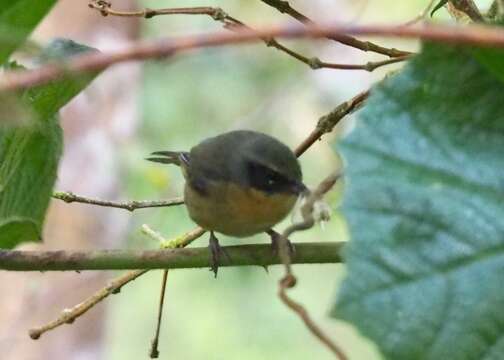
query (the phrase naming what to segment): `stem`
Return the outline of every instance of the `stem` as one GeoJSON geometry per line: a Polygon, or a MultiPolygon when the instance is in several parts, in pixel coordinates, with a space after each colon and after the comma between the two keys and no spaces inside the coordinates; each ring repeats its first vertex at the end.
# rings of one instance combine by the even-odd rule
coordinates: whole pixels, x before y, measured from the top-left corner
{"type": "MultiPolygon", "coordinates": [[[[402,57],[413,54],[412,53],[391,48],[387,48],[368,41],[361,41],[345,34],[329,34],[324,37],[342,44],[367,52],[373,52],[389,56],[390,57],[402,57]]],[[[291,7],[288,1],[280,0],[260,0],[270,6],[275,8],[282,13],[285,13],[303,24],[312,26],[317,24],[315,22],[295,9],[291,7]]]]}
{"type": "Polygon", "coordinates": [[[137,209],[149,208],[156,207],[164,207],[180,205],[184,203],[183,197],[166,200],[146,201],[137,201],[119,202],[115,202],[97,199],[89,198],[74,194],[70,192],[55,192],[52,197],[69,203],[76,202],[93,205],[107,207],[117,208],[124,209],[129,211],[133,211],[137,209]]]}
{"type": "MultiPolygon", "coordinates": [[[[162,15],[205,15],[210,17],[216,21],[221,22],[225,28],[232,31],[242,29],[253,30],[241,21],[231,16],[220,8],[216,7],[201,7],[179,8],[151,9],[146,9],[135,11],[118,11],[111,8],[111,3],[101,0],[94,0],[89,3],[89,7],[97,10],[104,16],[136,17],[151,18],[162,15]]],[[[324,68],[346,70],[362,70],[371,72],[379,67],[406,60],[410,54],[405,52],[403,56],[399,56],[396,58],[383,61],[370,62],[363,64],[341,64],[322,61],[317,57],[307,57],[291,49],[280,43],[274,37],[265,37],[260,39],[269,47],[272,47],[294,58],[315,70],[324,68]]]]}
{"type": "Polygon", "coordinates": [[[163,311],[165,296],[167,279],[168,277],[168,270],[163,270],[163,276],[161,284],[160,296],[158,308],[158,314],[155,333],[154,337],[151,343],[151,347],[149,351],[149,356],[154,359],[159,357],[159,351],[158,347],[159,343],[159,339],[161,327],[163,311]]]}
{"type": "Polygon", "coordinates": [[[241,29],[235,32],[227,32],[211,33],[152,41],[140,41],[132,44],[127,48],[106,53],[87,53],[75,56],[65,64],[48,64],[33,70],[23,71],[11,71],[3,75],[0,81],[0,92],[26,88],[46,83],[60,76],[74,72],[90,72],[104,69],[114,64],[135,60],[141,60],[168,57],[197,48],[221,46],[233,44],[254,42],[269,37],[300,38],[319,38],[341,34],[377,35],[390,37],[411,38],[418,38],[446,43],[471,45],[500,48],[504,47],[504,28],[479,25],[464,26],[442,25],[431,25],[420,27],[394,26],[384,25],[352,25],[330,24],[321,26],[287,26],[266,28],[258,31],[252,31],[248,29],[241,29]]]}
{"type": "Polygon", "coordinates": [[[363,91],[349,100],[342,103],[329,113],[320,118],[315,129],[310,134],[294,151],[295,155],[299,157],[310,147],[325,134],[331,132],[336,125],[347,115],[360,108],[369,96],[370,90],[363,91]]]}
{"type": "Polygon", "coordinates": [[[77,318],[82,315],[110,295],[118,293],[123,286],[147,272],[149,270],[136,270],[127,273],[113,280],[105,287],[101,289],[82,302],[69,309],[65,309],[58,318],[40,327],[30,329],[29,335],[33,340],[37,340],[44,333],[54,329],[64,324],[71,324],[77,318]]]}
{"type": "Polygon", "coordinates": [[[278,295],[282,302],[299,316],[311,333],[316,337],[340,360],[346,360],[348,359],[346,355],[325,333],[311,318],[307,310],[300,304],[295,301],[287,295],[286,290],[292,287],[291,284],[296,280],[290,277],[285,277],[280,283],[278,295]]]}
{"type": "MultiPolygon", "coordinates": [[[[0,269],[14,271],[60,271],[93,270],[146,269],[206,268],[211,266],[210,255],[207,247],[192,248],[139,251],[135,250],[110,250],[88,251],[20,251],[0,250],[0,269]]],[[[221,261],[220,267],[255,265],[263,267],[282,263],[278,257],[273,257],[270,244],[255,244],[251,245],[229,246],[223,248],[230,256],[230,260],[225,258],[221,261]]],[[[327,263],[338,263],[342,262],[340,251],[345,242],[320,242],[318,243],[296,243],[296,252],[292,259],[292,263],[304,264],[327,263]]]]}
{"type": "MultiPolygon", "coordinates": [[[[71,324],[79,317],[83,315],[92,308],[112,294],[118,293],[123,286],[149,271],[146,268],[141,270],[133,270],[111,281],[108,285],[94,293],[94,294],[72,308],[63,310],[61,314],[54,320],[44,325],[29,330],[30,337],[34,340],[38,339],[43,333],[54,329],[64,324],[71,324]]],[[[167,247],[185,247],[202,235],[205,231],[198,227],[180,236],[171,240],[163,239],[167,247]]],[[[2,253],[0,253],[0,264],[2,263],[2,253]]],[[[144,227],[144,231],[149,231],[149,227],[144,227]]],[[[3,253],[9,253],[7,250],[3,253]]],[[[18,253],[24,254],[18,251],[18,253]]]]}

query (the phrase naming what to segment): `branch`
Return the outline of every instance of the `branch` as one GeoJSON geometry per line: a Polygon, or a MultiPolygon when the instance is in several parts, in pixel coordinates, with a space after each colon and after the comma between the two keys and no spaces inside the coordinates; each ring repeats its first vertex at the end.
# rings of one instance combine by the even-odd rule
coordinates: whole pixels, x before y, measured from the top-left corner
{"type": "Polygon", "coordinates": [[[329,113],[320,118],[315,129],[310,134],[294,151],[295,155],[298,157],[301,155],[318,140],[325,134],[331,132],[336,125],[347,115],[353,112],[361,107],[369,96],[371,90],[368,90],[360,93],[351,99],[339,105],[329,113]]]}
{"type": "Polygon", "coordinates": [[[449,3],[457,10],[467,15],[472,21],[477,22],[482,22],[485,20],[484,19],[477,6],[476,5],[473,0],[450,0],[449,3]]]}
{"type": "Polygon", "coordinates": [[[328,337],[310,317],[306,309],[300,304],[290,298],[286,293],[286,289],[290,287],[287,281],[282,281],[282,284],[279,289],[278,295],[285,305],[298,314],[301,319],[313,335],[315,336],[325,345],[341,360],[347,360],[347,357],[343,351],[328,337]]]}
{"type": "Polygon", "coordinates": [[[39,339],[42,334],[46,332],[54,329],[64,324],[71,324],[79,317],[85,313],[90,309],[110,295],[118,293],[122,287],[147,272],[149,270],[134,270],[136,271],[129,272],[113,280],[105,287],[101,289],[91,296],[82,302],[69,309],[64,309],[60,316],[56,319],[40,327],[31,329],[29,331],[29,336],[34,340],[39,339]]]}
{"type": "MultiPolygon", "coordinates": [[[[211,266],[210,255],[208,247],[153,250],[140,251],[136,250],[67,251],[22,251],[0,250],[0,269],[14,271],[60,271],[93,270],[144,269],[169,269],[192,268],[203,268],[211,266]]],[[[222,259],[220,266],[224,267],[253,265],[262,266],[281,264],[280,259],[272,254],[270,243],[249,245],[231,246],[224,247],[225,251],[230,255],[230,259],[222,259]]],[[[292,259],[292,263],[314,264],[319,263],[337,263],[341,262],[340,252],[344,242],[296,243],[296,252],[292,259]]]]}
{"type": "Polygon", "coordinates": [[[341,173],[335,172],[330,175],[321,182],[314,191],[310,193],[301,208],[301,213],[304,221],[293,224],[284,230],[280,239],[279,254],[286,271],[285,276],[280,280],[279,285],[278,295],[284,304],[294,311],[303,321],[312,334],[320,341],[329,348],[338,359],[343,360],[347,360],[345,353],[339,348],[311,318],[304,307],[290,298],[287,294],[287,289],[293,288],[296,284],[296,277],[291,273],[292,256],[288,248],[288,237],[295,232],[309,229],[315,224],[316,220],[314,213],[314,206],[335,184],[341,177],[341,173]]]}
{"type": "MultiPolygon", "coordinates": [[[[105,287],[99,290],[84,301],[69,309],[65,309],[58,318],[40,327],[31,329],[29,332],[30,337],[34,340],[38,339],[43,333],[54,329],[64,324],[69,324],[74,322],[77,318],[81,316],[110,295],[118,293],[123,286],[149,271],[146,269],[131,271],[113,280],[105,287]]],[[[185,247],[205,233],[205,231],[199,227],[171,240],[162,239],[165,246],[174,248],[181,247],[185,247]]],[[[150,235],[154,235],[148,227],[144,226],[142,230],[150,235]]],[[[0,264],[2,264],[2,256],[0,252],[0,264]]]]}
{"type": "Polygon", "coordinates": [[[87,53],[76,56],[64,64],[48,64],[33,70],[7,72],[0,80],[0,92],[26,88],[46,83],[60,76],[66,75],[77,72],[90,72],[104,69],[114,64],[127,61],[169,57],[176,54],[199,48],[222,46],[231,44],[248,43],[267,37],[302,38],[319,38],[344,34],[377,35],[389,37],[412,38],[418,38],[453,44],[461,44],[491,47],[504,47],[504,28],[481,25],[473,25],[464,27],[447,25],[431,25],[420,27],[415,27],[380,25],[353,25],[330,24],[319,26],[287,26],[266,28],[258,31],[243,29],[232,33],[222,32],[180,37],[155,41],[140,41],[132,44],[127,48],[106,53],[87,53]]]}
{"type": "Polygon", "coordinates": [[[89,198],[77,195],[70,192],[55,192],[52,196],[53,198],[61,200],[67,203],[75,202],[99,206],[117,208],[124,209],[132,212],[137,209],[149,208],[156,207],[163,207],[174,206],[184,204],[184,201],[182,197],[167,200],[145,201],[137,201],[119,202],[115,202],[97,199],[89,198]]]}
{"type": "MultiPolygon", "coordinates": [[[[326,38],[333,40],[345,45],[367,52],[373,52],[385,55],[391,57],[402,57],[413,54],[412,53],[391,48],[386,48],[368,41],[362,41],[350,36],[342,34],[327,34],[326,38]]],[[[280,0],[260,0],[263,2],[272,7],[276,8],[279,12],[287,14],[297,20],[301,23],[312,26],[317,24],[312,20],[295,9],[291,7],[288,1],[280,0]]]]}
{"type": "MultiPolygon", "coordinates": [[[[252,29],[241,21],[231,16],[219,7],[195,7],[183,8],[145,9],[137,11],[118,11],[111,8],[111,3],[101,0],[93,0],[89,3],[89,7],[97,10],[104,16],[137,17],[150,18],[163,15],[207,15],[216,21],[221,22],[226,29],[233,31],[240,29],[246,29],[252,32],[252,29]]],[[[280,43],[274,37],[265,37],[260,39],[269,47],[272,47],[294,58],[315,70],[324,68],[346,70],[362,70],[371,72],[380,67],[391,64],[407,60],[411,54],[406,54],[395,58],[382,61],[370,62],[363,64],[341,64],[322,61],[317,57],[307,57],[291,49],[280,43]]]]}

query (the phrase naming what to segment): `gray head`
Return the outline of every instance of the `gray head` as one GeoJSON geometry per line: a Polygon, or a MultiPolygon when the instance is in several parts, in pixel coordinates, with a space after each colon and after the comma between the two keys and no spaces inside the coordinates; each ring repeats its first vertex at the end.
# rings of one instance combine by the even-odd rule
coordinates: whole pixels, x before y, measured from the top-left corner
{"type": "Polygon", "coordinates": [[[285,145],[276,139],[268,135],[256,132],[248,131],[237,131],[230,133],[234,137],[240,140],[234,148],[235,150],[231,158],[231,178],[246,186],[269,193],[290,193],[299,194],[307,189],[302,182],[302,174],[300,166],[297,159],[291,150],[285,145]]]}

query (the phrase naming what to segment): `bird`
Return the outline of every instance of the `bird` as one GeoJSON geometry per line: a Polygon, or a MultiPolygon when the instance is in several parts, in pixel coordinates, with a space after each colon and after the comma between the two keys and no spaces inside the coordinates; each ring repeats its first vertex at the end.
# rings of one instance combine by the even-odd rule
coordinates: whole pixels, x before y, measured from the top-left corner
{"type": "Polygon", "coordinates": [[[159,163],[176,165],[180,167],[185,178],[184,201],[190,217],[197,225],[210,232],[209,247],[211,254],[211,269],[217,277],[219,261],[222,255],[229,257],[220,246],[215,232],[234,237],[243,238],[266,231],[272,237],[272,246],[279,246],[274,242],[278,234],[271,229],[289,214],[299,197],[309,191],[302,181],[302,173],[300,165],[294,153],[282,142],[271,136],[260,132],[248,130],[235,130],[205,139],[188,151],[154,151],[147,160],[159,163]]]}

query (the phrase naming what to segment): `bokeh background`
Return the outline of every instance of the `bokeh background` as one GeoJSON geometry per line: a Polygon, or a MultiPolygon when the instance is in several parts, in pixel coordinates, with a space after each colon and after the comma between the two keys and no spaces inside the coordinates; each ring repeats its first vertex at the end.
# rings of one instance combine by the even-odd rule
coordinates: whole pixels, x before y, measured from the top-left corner
{"type": "MultiPolygon", "coordinates": [[[[379,69],[372,73],[362,71],[314,70],[276,50],[259,43],[251,45],[206,49],[170,59],[117,65],[101,74],[88,89],[62,111],[62,124],[65,134],[65,153],[60,168],[57,189],[87,196],[113,200],[170,198],[181,195],[183,182],[178,169],[145,162],[144,157],[154,150],[185,150],[206,137],[239,128],[254,129],[277,137],[293,148],[300,143],[314,127],[318,119],[343,101],[366,89],[400,64],[379,69]]],[[[282,275],[281,267],[272,267],[268,274],[260,267],[222,268],[216,281],[207,269],[170,271],[160,347],[162,359],[333,359],[332,355],[310,334],[298,318],[280,302],[277,296],[277,282],[282,275]]],[[[27,335],[28,328],[47,322],[57,316],[63,308],[77,304],[119,273],[108,272],[56,273],[0,273],[0,356],[1,360],[20,359],[98,359],[129,360],[146,359],[155,324],[162,271],[152,271],[122,289],[120,294],[111,297],[71,325],[64,326],[33,342],[27,335]]],[[[183,207],[139,210],[135,212],[64,203],[54,200],[50,208],[42,244],[27,244],[23,248],[39,249],[156,248],[157,244],[140,233],[140,225],[147,224],[167,237],[177,236],[195,227],[183,207]]],[[[221,30],[220,24],[205,16],[178,16],[143,19],[103,17],[88,8],[85,0],[61,0],[35,32],[33,41],[43,44],[55,37],[67,37],[105,51],[128,46],[131,41],[202,32],[221,30]]],[[[293,268],[300,282],[291,295],[306,306],[315,320],[331,335],[352,360],[380,359],[376,349],[350,325],[330,319],[327,315],[345,273],[343,265],[298,265],[293,268]]],[[[427,0],[396,1],[392,0],[297,0],[290,3],[314,20],[354,23],[403,23],[417,16],[428,4],[427,0]]],[[[217,6],[252,27],[294,21],[259,1],[152,1],[113,0],[114,9],[126,9],[192,6],[217,6]]],[[[335,139],[351,129],[352,115],[334,133],[316,144],[300,159],[307,184],[314,185],[342,163],[334,150],[335,139]]],[[[290,40],[285,43],[305,54],[338,63],[362,63],[382,58],[324,40],[307,42],[290,40]]],[[[333,191],[328,200],[336,213],[328,224],[295,235],[294,241],[341,241],[349,238],[342,216],[336,212],[342,189],[333,191]]],[[[417,42],[377,39],[378,43],[409,50],[417,50],[417,42]]],[[[242,242],[269,242],[268,236],[260,235],[242,242]]],[[[194,245],[207,246],[207,236],[203,236],[194,245]]],[[[435,20],[449,21],[442,9],[435,20]]],[[[236,243],[235,239],[221,237],[224,244],[236,243]]],[[[277,227],[283,229],[292,220],[288,219],[277,227]]],[[[491,1],[478,1],[483,7],[491,1]]]]}

